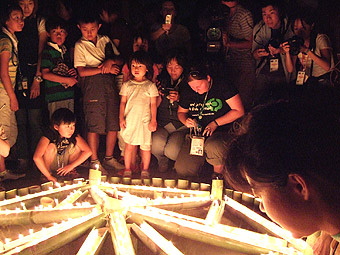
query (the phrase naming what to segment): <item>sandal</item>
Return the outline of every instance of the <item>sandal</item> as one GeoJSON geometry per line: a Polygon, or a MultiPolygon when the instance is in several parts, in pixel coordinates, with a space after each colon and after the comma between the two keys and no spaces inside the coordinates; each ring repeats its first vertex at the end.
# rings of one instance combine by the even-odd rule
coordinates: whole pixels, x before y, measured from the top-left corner
{"type": "Polygon", "coordinates": [[[124,169],[123,176],[124,177],[131,178],[132,174],[132,171],[129,169],[124,169]]]}
{"type": "Polygon", "coordinates": [[[149,170],[142,170],[141,173],[141,179],[149,179],[150,178],[150,174],[149,170]]]}

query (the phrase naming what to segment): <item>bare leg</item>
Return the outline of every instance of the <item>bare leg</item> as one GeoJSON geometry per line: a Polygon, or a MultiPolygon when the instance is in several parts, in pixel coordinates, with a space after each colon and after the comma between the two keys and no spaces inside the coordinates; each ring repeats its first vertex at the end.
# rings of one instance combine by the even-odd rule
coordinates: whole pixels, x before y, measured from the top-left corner
{"type": "Polygon", "coordinates": [[[4,157],[0,155],[0,172],[2,172],[6,170],[5,163],[5,158],[4,157]]]}
{"type": "Polygon", "coordinates": [[[149,150],[140,150],[142,162],[142,167],[143,169],[141,170],[149,170],[150,163],[151,157],[151,151],[149,150]]]}
{"type": "Polygon", "coordinates": [[[117,138],[117,131],[108,131],[106,138],[106,152],[105,156],[108,157],[114,156],[113,155],[115,146],[117,138]]]}
{"type": "Polygon", "coordinates": [[[43,156],[44,161],[45,165],[49,171],[50,173],[51,171],[50,167],[55,157],[56,157],[57,151],[56,145],[52,143],[50,143],[47,148],[43,156]]]}
{"type": "Polygon", "coordinates": [[[135,158],[132,157],[136,155],[137,146],[135,145],[127,144],[126,142],[125,146],[124,159],[125,165],[125,169],[131,169],[132,165],[132,162],[135,162],[135,158]]]}
{"type": "Polygon", "coordinates": [[[87,137],[88,142],[89,146],[90,147],[92,151],[91,160],[96,160],[98,159],[98,155],[99,139],[99,134],[91,132],[88,132],[87,137]]]}

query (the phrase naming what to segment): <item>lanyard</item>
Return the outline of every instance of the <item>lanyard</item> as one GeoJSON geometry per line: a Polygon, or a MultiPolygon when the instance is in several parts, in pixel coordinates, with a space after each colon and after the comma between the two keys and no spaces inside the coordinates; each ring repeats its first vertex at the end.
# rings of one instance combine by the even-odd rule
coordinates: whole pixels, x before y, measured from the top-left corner
{"type": "Polygon", "coordinates": [[[203,104],[201,108],[199,113],[198,118],[200,121],[203,117],[202,115],[203,113],[203,109],[204,111],[206,101],[208,96],[208,94],[212,85],[212,81],[211,79],[209,86],[208,91],[207,91],[204,99],[203,104]]]}

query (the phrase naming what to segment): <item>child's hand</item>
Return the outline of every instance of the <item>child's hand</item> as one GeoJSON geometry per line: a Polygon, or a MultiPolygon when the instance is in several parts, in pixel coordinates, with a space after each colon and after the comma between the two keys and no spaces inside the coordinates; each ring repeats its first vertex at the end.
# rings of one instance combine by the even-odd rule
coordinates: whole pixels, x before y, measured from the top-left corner
{"type": "Polygon", "coordinates": [[[76,78],[72,77],[67,77],[67,82],[66,82],[68,86],[68,87],[72,87],[79,82],[78,81],[76,78]]]}
{"type": "Polygon", "coordinates": [[[112,65],[114,64],[114,61],[109,59],[105,61],[100,65],[97,67],[101,69],[101,73],[103,74],[107,74],[110,73],[112,65]]]}
{"type": "Polygon", "coordinates": [[[20,110],[19,109],[19,106],[18,101],[15,95],[12,97],[10,97],[10,109],[15,112],[16,111],[20,110]]]}
{"type": "Polygon", "coordinates": [[[63,176],[67,175],[68,173],[74,169],[72,166],[68,165],[62,168],[60,168],[57,170],[57,174],[63,176]]]}
{"type": "Polygon", "coordinates": [[[40,94],[40,83],[35,79],[34,78],[32,85],[30,95],[30,99],[32,99],[37,98],[40,94]]]}
{"type": "Polygon", "coordinates": [[[152,121],[150,122],[148,127],[151,132],[152,132],[156,131],[157,127],[157,121],[152,121]]]}
{"type": "Polygon", "coordinates": [[[118,65],[112,65],[110,71],[110,73],[115,75],[119,74],[120,70],[120,69],[118,65]]]}
{"type": "Polygon", "coordinates": [[[74,78],[76,78],[77,80],[78,76],[77,72],[75,68],[72,68],[68,70],[68,74],[74,78]]]}
{"type": "Polygon", "coordinates": [[[127,120],[124,119],[120,120],[120,127],[121,129],[125,129],[126,127],[126,121],[127,120]]]}

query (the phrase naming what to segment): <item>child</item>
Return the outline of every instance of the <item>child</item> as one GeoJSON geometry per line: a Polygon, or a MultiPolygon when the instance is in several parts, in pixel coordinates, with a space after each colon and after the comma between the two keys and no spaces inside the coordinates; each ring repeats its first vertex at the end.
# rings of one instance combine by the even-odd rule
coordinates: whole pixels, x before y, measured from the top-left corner
{"type": "Polygon", "coordinates": [[[106,134],[106,148],[105,157],[103,164],[106,169],[112,169],[121,170],[125,168],[113,157],[114,149],[117,137],[117,131],[119,131],[119,98],[117,90],[115,86],[115,80],[114,75],[117,75],[120,71],[118,64],[123,64],[117,57],[119,53],[114,45],[107,36],[98,35],[98,31],[101,26],[96,17],[90,16],[86,16],[79,20],[78,28],[81,30],[82,38],[76,42],[75,48],[74,65],[78,70],[80,77],[84,77],[84,83],[82,84],[85,119],[88,132],[87,139],[90,147],[93,153],[91,157],[91,167],[95,167],[97,163],[102,171],[104,170],[98,159],[99,134],[106,134]]]}
{"type": "MultiPolygon", "coordinates": [[[[143,50],[146,52],[148,52],[149,45],[149,41],[142,33],[138,33],[134,36],[132,48],[133,52],[135,52],[139,50],[143,50]]],[[[129,68],[127,64],[125,64],[122,69],[123,77],[123,82],[125,82],[133,78],[130,71],[129,72],[129,68]]],[[[158,68],[156,64],[153,64],[153,73],[152,82],[156,83],[157,77],[159,74],[160,73],[158,68]]]]}
{"type": "Polygon", "coordinates": [[[82,137],[75,133],[75,121],[76,123],[75,115],[68,108],[60,108],[52,114],[50,130],[40,139],[33,158],[35,163],[44,176],[50,181],[56,182],[57,180],[56,175],[61,176],[69,176],[74,173],[77,175],[74,169],[90,157],[92,153],[90,148],[82,137]]]}
{"type": "Polygon", "coordinates": [[[141,177],[142,179],[150,177],[149,170],[151,155],[151,132],[155,131],[157,127],[156,117],[157,111],[156,101],[159,94],[156,85],[149,80],[152,75],[152,61],[146,52],[142,50],[143,51],[136,51],[131,57],[129,64],[131,73],[134,78],[126,82],[123,85],[120,92],[121,98],[119,120],[120,118],[121,135],[125,142],[125,169],[123,173],[123,177],[131,177],[132,173],[130,169],[135,168],[135,162],[138,144],[140,147],[142,162],[142,168],[141,177]]]}
{"type": "Polygon", "coordinates": [[[56,19],[49,19],[46,23],[46,28],[48,32],[49,40],[43,51],[41,66],[42,70],[42,74],[45,84],[45,98],[48,104],[48,109],[51,116],[54,111],[60,108],[67,108],[73,112],[74,112],[74,91],[73,87],[77,82],[77,74],[75,69],[71,68],[71,60],[68,52],[64,44],[67,34],[65,24],[62,20],[56,19]]]}
{"type": "MultiPolygon", "coordinates": [[[[18,62],[17,39],[14,33],[22,30],[24,26],[23,13],[19,5],[10,5],[5,11],[1,21],[2,25],[2,30],[0,34],[0,124],[3,128],[6,136],[11,147],[15,144],[17,136],[17,125],[15,115],[15,113],[18,109],[18,101],[14,91],[18,62]]],[[[24,174],[17,175],[6,170],[4,156],[0,156],[0,177],[2,180],[7,179],[17,179],[26,175],[24,174]]]]}

